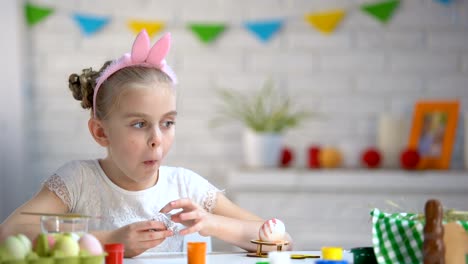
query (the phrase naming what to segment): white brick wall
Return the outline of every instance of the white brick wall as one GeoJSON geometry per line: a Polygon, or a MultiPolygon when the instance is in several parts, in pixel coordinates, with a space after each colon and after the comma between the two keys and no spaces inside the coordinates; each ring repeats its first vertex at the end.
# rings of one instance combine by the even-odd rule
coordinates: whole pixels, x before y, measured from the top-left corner
{"type": "MultiPolygon", "coordinates": [[[[358,153],[365,147],[375,144],[376,122],[379,113],[389,112],[409,114],[415,101],[424,98],[460,98],[464,112],[468,110],[468,5],[466,1],[457,1],[453,7],[445,7],[428,0],[402,1],[402,5],[388,25],[383,25],[357,9],[362,0],[317,0],[211,1],[156,1],[94,0],[51,1],[36,0],[32,3],[49,5],[56,8],[56,13],[27,31],[28,50],[25,59],[28,66],[26,101],[29,105],[27,116],[28,186],[28,191],[37,189],[40,183],[65,161],[78,158],[85,159],[99,156],[106,153],[94,144],[87,131],[88,112],[80,110],[79,103],[72,98],[67,86],[68,75],[90,66],[97,68],[107,59],[116,57],[129,50],[134,37],[126,26],[126,20],[131,18],[158,19],[168,22],[167,30],[172,32],[174,44],[168,60],[180,78],[178,99],[181,115],[178,124],[176,143],[166,163],[188,167],[200,173],[223,188],[225,170],[242,164],[240,141],[241,126],[234,123],[214,130],[207,125],[217,109],[213,89],[219,87],[247,90],[257,90],[269,77],[308,110],[322,112],[323,116],[307,121],[302,127],[288,132],[286,141],[297,153],[296,166],[303,166],[305,148],[311,143],[344,146],[351,152],[358,153]],[[351,7],[339,30],[329,36],[324,36],[305,23],[302,16],[307,12],[341,7],[351,7]],[[285,28],[268,43],[262,43],[240,26],[247,19],[271,18],[276,16],[288,17],[285,28]],[[83,37],[69,15],[72,10],[112,16],[112,21],[103,31],[92,37],[83,37]],[[231,25],[215,44],[203,45],[183,24],[190,21],[221,21],[231,25]]],[[[462,160],[458,151],[456,160],[462,160]]]]}
{"type": "Polygon", "coordinates": [[[20,88],[22,82],[19,70],[21,63],[21,49],[23,44],[21,40],[23,28],[22,25],[16,22],[17,14],[21,12],[15,2],[9,2],[3,3],[0,30],[9,39],[0,42],[0,48],[3,52],[2,59],[0,62],[0,79],[2,96],[0,98],[0,222],[3,216],[3,212],[10,212],[14,210],[19,202],[28,198],[25,191],[17,191],[24,186],[22,177],[25,173],[24,132],[25,124],[23,118],[25,103],[22,99],[23,92],[20,88]]]}

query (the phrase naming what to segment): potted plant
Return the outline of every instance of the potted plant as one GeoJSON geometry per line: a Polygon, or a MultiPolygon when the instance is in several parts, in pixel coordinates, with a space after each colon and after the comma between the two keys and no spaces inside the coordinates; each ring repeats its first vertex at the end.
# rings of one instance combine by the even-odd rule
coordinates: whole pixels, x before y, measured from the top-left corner
{"type": "Polygon", "coordinates": [[[216,125],[231,120],[242,122],[245,128],[243,136],[243,142],[245,162],[248,167],[272,167],[277,166],[280,158],[283,141],[283,135],[286,130],[297,126],[304,119],[310,115],[304,111],[297,110],[289,97],[283,94],[273,87],[273,83],[269,81],[257,92],[251,92],[243,93],[230,89],[218,89],[217,93],[223,103],[218,112],[218,116],[212,121],[216,125]]]}

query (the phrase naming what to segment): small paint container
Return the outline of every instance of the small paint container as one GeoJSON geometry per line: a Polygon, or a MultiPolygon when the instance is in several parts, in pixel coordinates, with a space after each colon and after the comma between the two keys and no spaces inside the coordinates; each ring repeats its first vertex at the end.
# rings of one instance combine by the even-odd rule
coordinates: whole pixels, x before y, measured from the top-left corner
{"type": "Polygon", "coordinates": [[[187,263],[190,264],[205,264],[206,262],[206,250],[207,252],[206,246],[206,242],[188,242],[187,245],[187,263]]]}
{"type": "Polygon", "coordinates": [[[344,260],[318,260],[314,263],[317,264],[348,264],[348,262],[344,260]]]}
{"type": "Polygon", "coordinates": [[[325,260],[331,260],[338,261],[343,259],[343,249],[340,247],[324,247],[321,249],[322,253],[322,259],[325,260]]]}
{"type": "Polygon", "coordinates": [[[377,262],[373,247],[360,247],[356,248],[351,248],[351,253],[353,253],[353,263],[356,264],[377,264],[377,262]]]}
{"type": "Polygon", "coordinates": [[[107,254],[105,261],[106,264],[121,264],[123,263],[124,253],[124,245],[122,244],[105,244],[104,246],[104,250],[107,254]]]}

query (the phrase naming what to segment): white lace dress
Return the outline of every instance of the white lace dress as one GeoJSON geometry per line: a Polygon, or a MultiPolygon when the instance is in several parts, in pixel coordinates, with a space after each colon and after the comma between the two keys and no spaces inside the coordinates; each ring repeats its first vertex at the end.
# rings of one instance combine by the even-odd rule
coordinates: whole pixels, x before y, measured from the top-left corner
{"type": "MultiPolygon", "coordinates": [[[[134,222],[152,219],[157,215],[161,208],[171,201],[182,198],[189,198],[209,212],[213,210],[216,203],[216,197],[219,190],[205,179],[192,171],[182,168],[161,166],[159,170],[159,178],[156,186],[140,191],[127,191],[114,184],[105,174],[97,160],[86,160],[82,161],[72,161],[59,168],[56,173],[47,179],[43,184],[56,194],[68,206],[69,212],[101,217],[90,222],[90,230],[112,230],[134,222]]],[[[183,237],[175,234],[156,247],[149,250],[151,252],[181,252],[183,247],[183,237]]],[[[184,227],[179,225],[179,229],[184,227]]]]}

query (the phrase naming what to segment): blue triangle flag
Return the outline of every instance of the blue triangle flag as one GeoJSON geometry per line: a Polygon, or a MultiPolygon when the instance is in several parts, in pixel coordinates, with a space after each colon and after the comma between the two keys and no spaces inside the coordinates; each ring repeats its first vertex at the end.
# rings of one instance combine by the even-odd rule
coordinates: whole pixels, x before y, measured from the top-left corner
{"type": "Polygon", "coordinates": [[[80,28],[84,35],[88,36],[92,35],[98,31],[108,23],[110,19],[107,17],[101,17],[92,15],[82,14],[75,13],[73,16],[74,20],[77,22],[80,27],[80,28]]]}
{"type": "Polygon", "coordinates": [[[283,22],[282,20],[267,20],[269,21],[264,21],[246,22],[244,25],[248,30],[254,34],[263,42],[267,42],[275,33],[281,29],[283,22]]]}
{"type": "Polygon", "coordinates": [[[453,3],[453,0],[437,0],[435,1],[445,5],[449,5],[453,3]]]}

